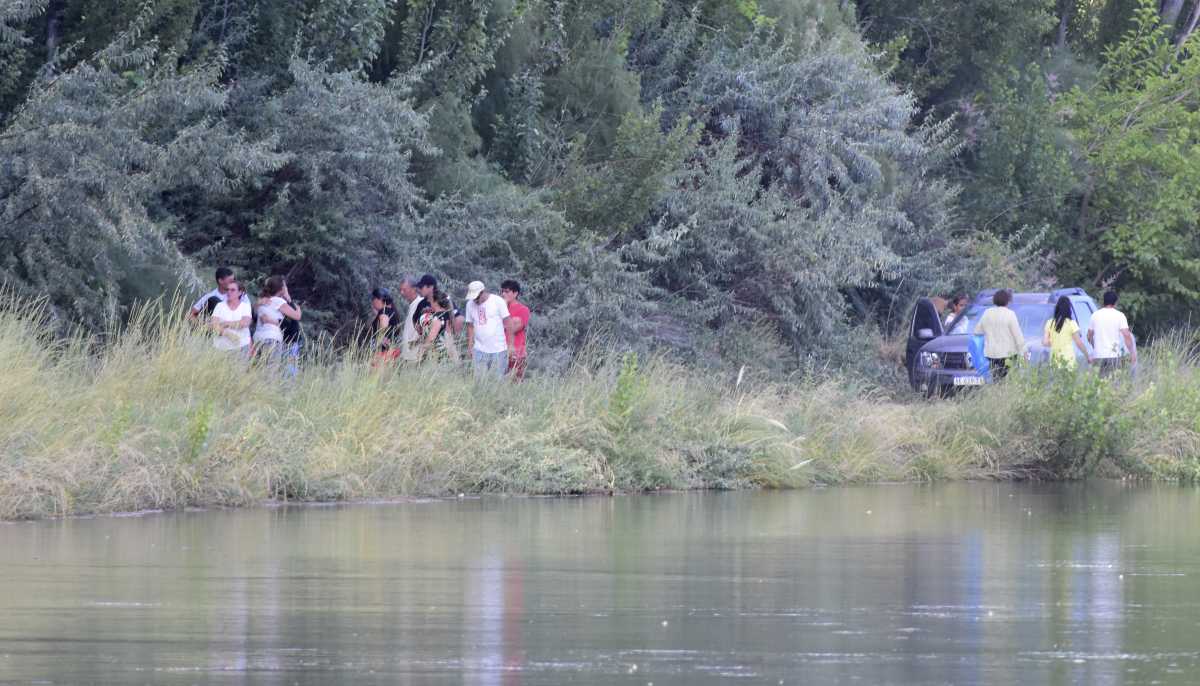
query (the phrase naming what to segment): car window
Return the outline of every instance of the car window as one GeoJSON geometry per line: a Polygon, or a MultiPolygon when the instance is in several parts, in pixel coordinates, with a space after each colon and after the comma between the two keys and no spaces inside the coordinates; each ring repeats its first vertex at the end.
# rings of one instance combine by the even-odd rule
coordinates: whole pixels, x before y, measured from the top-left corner
{"type": "Polygon", "coordinates": [[[1076,319],[1081,331],[1086,332],[1090,326],[1090,322],[1093,312],[1093,308],[1087,299],[1079,298],[1081,299],[1072,299],[1072,302],[1076,319]]]}

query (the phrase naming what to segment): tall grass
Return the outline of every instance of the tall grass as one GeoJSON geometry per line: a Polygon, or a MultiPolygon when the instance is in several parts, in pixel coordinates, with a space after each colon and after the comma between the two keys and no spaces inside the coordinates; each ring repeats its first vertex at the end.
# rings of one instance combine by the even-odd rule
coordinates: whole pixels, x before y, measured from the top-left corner
{"type": "Polygon", "coordinates": [[[467,493],[562,494],[685,488],[799,487],[811,484],[1020,476],[1080,476],[1099,470],[1176,479],[1200,477],[1200,382],[1195,358],[1183,337],[1154,349],[1137,380],[1100,381],[1089,375],[1054,381],[1034,375],[951,402],[900,402],[837,380],[797,384],[742,382],[739,375],[701,374],[663,358],[640,359],[598,347],[581,353],[568,373],[533,377],[522,384],[474,381],[462,367],[375,368],[361,351],[341,353],[317,344],[293,380],[212,349],[207,336],[159,308],[149,308],[99,343],[85,337],[55,338],[39,315],[10,302],[0,304],[0,519],[164,508],[467,493]]]}

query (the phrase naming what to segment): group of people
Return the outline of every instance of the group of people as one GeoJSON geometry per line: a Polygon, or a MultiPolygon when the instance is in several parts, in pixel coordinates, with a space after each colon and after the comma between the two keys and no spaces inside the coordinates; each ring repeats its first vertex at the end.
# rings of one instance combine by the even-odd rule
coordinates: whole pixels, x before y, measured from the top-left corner
{"type": "MultiPolygon", "coordinates": [[[[1130,364],[1136,365],[1138,357],[1135,341],[1124,313],[1117,309],[1118,293],[1109,290],[1103,297],[1103,307],[1091,316],[1086,336],[1090,349],[1084,343],[1080,327],[1073,317],[1073,308],[1069,297],[1061,296],[1056,302],[1053,315],[1043,326],[1042,345],[1049,350],[1051,362],[1070,369],[1077,367],[1075,349],[1079,350],[1088,364],[1098,368],[1102,375],[1108,375],[1121,365],[1127,351],[1130,364]]],[[[1002,289],[993,294],[993,307],[985,311],[976,325],[974,333],[983,337],[983,353],[987,359],[992,377],[997,380],[1005,378],[1016,361],[1028,358],[1025,339],[1016,313],[1009,307],[1013,296],[1011,291],[1002,289]]],[[[965,312],[970,303],[966,296],[958,296],[951,303],[951,311],[947,319],[948,333],[966,333],[968,324],[965,312]]]]}
{"type": "Polygon", "coordinates": [[[439,288],[437,279],[428,273],[419,279],[403,278],[398,291],[405,309],[402,315],[389,288],[376,288],[371,294],[371,306],[374,313],[370,329],[373,344],[377,349],[377,362],[398,361],[409,363],[458,363],[461,358],[459,343],[465,337],[466,357],[470,359],[477,376],[511,377],[518,382],[524,378],[528,364],[527,333],[531,310],[520,301],[521,287],[515,279],[501,282],[499,295],[491,293],[480,280],[468,284],[464,309],[457,308],[448,294],[439,288]]]}
{"type": "Polygon", "coordinates": [[[222,266],[215,271],[216,288],[199,298],[192,306],[188,316],[193,320],[204,318],[214,334],[213,344],[217,349],[239,352],[248,356],[252,353],[257,357],[274,363],[287,358],[289,372],[294,374],[300,350],[302,313],[299,306],[292,301],[284,276],[272,276],[266,280],[254,305],[250,296],[244,292],[233,270],[222,266]]]}
{"type": "MultiPolygon", "coordinates": [[[[427,274],[417,279],[406,277],[400,283],[399,292],[405,309],[402,315],[388,288],[375,288],[371,294],[372,321],[369,328],[370,344],[376,349],[376,365],[394,361],[408,363],[458,363],[462,357],[459,344],[465,332],[466,357],[471,360],[477,376],[511,377],[518,381],[524,378],[528,364],[526,340],[531,310],[520,301],[521,287],[515,279],[501,282],[499,295],[492,294],[480,280],[468,284],[465,309],[458,309],[433,275],[427,274]]],[[[290,295],[284,276],[268,277],[256,300],[250,297],[243,290],[233,270],[223,266],[215,271],[216,288],[197,299],[190,311],[191,320],[204,320],[212,331],[214,347],[273,363],[287,358],[289,372],[294,373],[300,350],[302,310],[290,295]]]]}

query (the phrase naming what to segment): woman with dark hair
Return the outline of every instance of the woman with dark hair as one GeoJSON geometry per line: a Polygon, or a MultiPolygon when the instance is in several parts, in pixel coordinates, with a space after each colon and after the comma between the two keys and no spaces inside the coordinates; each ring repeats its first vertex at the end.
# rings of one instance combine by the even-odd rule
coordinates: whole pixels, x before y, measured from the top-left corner
{"type": "Polygon", "coordinates": [[[454,340],[452,323],[453,307],[447,294],[435,289],[428,299],[430,305],[422,313],[418,325],[421,342],[417,352],[418,360],[439,363],[450,361],[458,362],[458,352],[454,340]]]}
{"type": "Polygon", "coordinates": [[[214,339],[214,347],[221,350],[236,351],[244,355],[248,355],[251,343],[250,327],[252,315],[249,301],[244,298],[237,280],[231,280],[226,283],[225,294],[226,298],[214,307],[209,324],[216,335],[214,339]]]}
{"type": "Polygon", "coordinates": [[[371,304],[374,314],[371,326],[371,336],[379,357],[390,360],[395,359],[399,356],[401,351],[398,337],[398,331],[402,323],[401,317],[395,307],[390,291],[386,288],[375,288],[371,294],[371,304]]]}
{"type": "Polygon", "coordinates": [[[1092,358],[1080,335],[1080,328],[1072,317],[1072,306],[1068,296],[1061,296],[1056,303],[1053,318],[1047,321],[1044,328],[1043,345],[1050,349],[1050,359],[1052,363],[1074,370],[1078,364],[1074,352],[1073,345],[1079,349],[1090,364],[1092,358]]]}
{"type": "Polygon", "coordinates": [[[968,318],[966,312],[970,304],[970,298],[964,294],[958,294],[950,301],[949,310],[944,323],[944,329],[947,335],[964,334],[968,332],[970,323],[968,318]]]}
{"type": "Polygon", "coordinates": [[[993,379],[999,381],[1005,378],[1018,357],[1024,357],[1026,348],[1025,340],[1016,314],[1008,306],[1013,298],[1010,290],[1002,289],[997,291],[993,297],[994,306],[985,311],[975,329],[975,334],[984,336],[984,353],[989,362],[993,379]]]}
{"type": "Polygon", "coordinates": [[[298,307],[292,305],[285,278],[277,275],[267,279],[260,294],[257,313],[258,325],[253,337],[256,345],[256,354],[274,360],[282,354],[284,343],[284,335],[282,327],[285,318],[297,321],[301,320],[301,313],[298,307]]]}

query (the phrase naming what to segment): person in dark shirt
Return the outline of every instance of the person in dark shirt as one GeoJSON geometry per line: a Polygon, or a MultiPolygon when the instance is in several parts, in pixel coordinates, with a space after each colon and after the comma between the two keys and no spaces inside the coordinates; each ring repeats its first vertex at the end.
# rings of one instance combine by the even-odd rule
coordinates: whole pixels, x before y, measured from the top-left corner
{"type": "Polygon", "coordinates": [[[397,334],[402,324],[402,319],[396,309],[390,291],[386,288],[375,288],[371,294],[371,304],[374,314],[371,326],[372,340],[380,357],[390,360],[399,356],[401,350],[397,334]]]}
{"type": "MultiPolygon", "coordinates": [[[[430,305],[432,297],[435,291],[445,294],[439,287],[438,279],[430,274],[425,274],[418,281],[416,285],[417,292],[423,297],[413,316],[413,321],[416,325],[430,305]]],[[[457,308],[451,298],[450,300],[448,320],[454,337],[457,339],[461,338],[465,322],[465,316],[461,309],[457,308]]]]}

